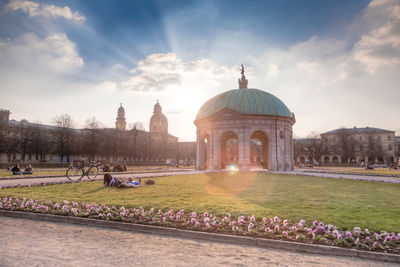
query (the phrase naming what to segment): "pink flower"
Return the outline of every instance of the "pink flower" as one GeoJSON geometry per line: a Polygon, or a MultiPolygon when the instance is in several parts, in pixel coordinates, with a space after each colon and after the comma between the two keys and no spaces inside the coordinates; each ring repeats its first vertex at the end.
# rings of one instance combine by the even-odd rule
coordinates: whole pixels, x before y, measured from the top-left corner
{"type": "Polygon", "coordinates": [[[274,227],[274,231],[280,231],[280,229],[279,225],[277,225],[274,227]]]}
{"type": "Polygon", "coordinates": [[[384,244],[386,244],[386,242],[391,242],[392,241],[392,237],[390,236],[386,236],[384,240],[384,244]]]}
{"type": "Polygon", "coordinates": [[[236,226],[237,222],[236,224],[236,221],[232,221],[231,224],[232,226],[236,226]]]}
{"type": "Polygon", "coordinates": [[[289,236],[287,231],[283,231],[282,234],[284,237],[288,238],[289,236]]]}
{"type": "Polygon", "coordinates": [[[359,235],[361,232],[361,228],[359,227],[354,227],[353,232],[354,235],[359,235]]]}
{"type": "Polygon", "coordinates": [[[325,233],[328,235],[331,233],[330,229],[329,231],[328,229],[325,233]]]}
{"type": "Polygon", "coordinates": [[[375,241],[372,246],[373,246],[374,249],[378,244],[378,243],[379,242],[375,241]]]}
{"type": "Polygon", "coordinates": [[[345,234],[346,238],[351,238],[352,237],[352,233],[348,231],[347,230],[345,234]]]}
{"type": "Polygon", "coordinates": [[[206,228],[210,228],[210,224],[208,223],[206,223],[206,228]]]}
{"type": "Polygon", "coordinates": [[[250,221],[254,222],[256,220],[255,215],[253,215],[250,217],[250,221]]]}
{"type": "Polygon", "coordinates": [[[206,217],[208,217],[209,213],[208,215],[208,212],[204,212],[203,216],[206,217]]]}
{"type": "Polygon", "coordinates": [[[196,227],[200,227],[200,222],[198,221],[196,221],[195,225],[196,227]]]}
{"type": "Polygon", "coordinates": [[[274,222],[280,222],[281,221],[279,217],[275,216],[274,218],[274,222]]]}
{"type": "Polygon", "coordinates": [[[316,220],[313,221],[313,226],[318,226],[319,222],[316,220]]]}
{"type": "Polygon", "coordinates": [[[366,242],[370,242],[371,240],[372,239],[368,236],[365,238],[366,242]]]}
{"type": "Polygon", "coordinates": [[[296,232],[298,230],[294,225],[292,228],[292,231],[296,232]]]}

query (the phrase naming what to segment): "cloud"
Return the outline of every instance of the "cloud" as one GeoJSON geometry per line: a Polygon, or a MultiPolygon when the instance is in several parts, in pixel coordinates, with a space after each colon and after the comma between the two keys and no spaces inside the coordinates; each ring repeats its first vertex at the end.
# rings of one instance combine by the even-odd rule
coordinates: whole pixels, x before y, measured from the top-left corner
{"type": "Polygon", "coordinates": [[[369,73],[374,73],[381,67],[392,66],[400,64],[400,2],[391,0],[374,0],[368,5],[363,18],[374,26],[368,33],[361,36],[361,40],[354,45],[353,54],[354,60],[363,64],[369,73]]]}
{"type": "Polygon", "coordinates": [[[33,1],[23,0],[11,0],[6,7],[10,10],[15,11],[20,10],[32,17],[42,16],[43,17],[62,17],[68,20],[77,21],[81,21],[86,20],[84,16],[78,12],[72,12],[69,7],[65,6],[66,7],[58,7],[53,5],[41,4],[33,1]]]}
{"type": "Polygon", "coordinates": [[[78,54],[75,43],[70,41],[65,34],[61,33],[52,34],[42,39],[33,33],[27,33],[14,40],[6,40],[0,39],[0,68],[5,69],[15,69],[21,72],[25,71],[30,72],[40,72],[48,74],[57,73],[70,73],[84,66],[84,61],[78,54]]]}
{"type": "Polygon", "coordinates": [[[183,61],[178,58],[175,53],[170,52],[168,53],[162,53],[152,54],[139,61],[137,67],[131,71],[134,74],[128,80],[120,83],[121,87],[135,91],[144,91],[157,92],[164,91],[171,86],[181,86],[189,79],[193,80],[196,77],[203,77],[206,82],[213,83],[221,77],[228,74],[232,73],[232,70],[225,66],[221,66],[214,62],[208,59],[200,59],[189,61],[183,61]]]}

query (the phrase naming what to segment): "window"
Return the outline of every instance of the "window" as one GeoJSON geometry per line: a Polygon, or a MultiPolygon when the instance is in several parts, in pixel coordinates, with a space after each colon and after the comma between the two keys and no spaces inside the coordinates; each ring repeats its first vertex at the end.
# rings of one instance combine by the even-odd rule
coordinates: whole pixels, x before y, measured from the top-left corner
{"type": "Polygon", "coordinates": [[[388,150],[391,151],[392,149],[392,145],[390,143],[388,146],[388,150]]]}
{"type": "Polygon", "coordinates": [[[360,145],[359,150],[362,151],[363,151],[363,145],[360,145]]]}
{"type": "Polygon", "coordinates": [[[390,141],[391,140],[391,136],[389,134],[388,136],[388,140],[390,141]]]}
{"type": "Polygon", "coordinates": [[[362,137],[361,135],[359,138],[361,142],[363,138],[362,137]]]}
{"type": "Polygon", "coordinates": [[[381,141],[381,136],[378,136],[378,141],[381,141]]]}

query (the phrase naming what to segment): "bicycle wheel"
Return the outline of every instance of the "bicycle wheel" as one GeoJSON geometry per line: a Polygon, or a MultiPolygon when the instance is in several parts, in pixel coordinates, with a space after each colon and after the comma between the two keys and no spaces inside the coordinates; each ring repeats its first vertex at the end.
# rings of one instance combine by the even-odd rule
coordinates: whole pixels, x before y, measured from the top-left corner
{"type": "Polygon", "coordinates": [[[89,180],[94,180],[98,174],[99,170],[97,166],[93,166],[89,168],[87,172],[87,176],[89,180]]]}
{"type": "Polygon", "coordinates": [[[67,170],[66,175],[67,178],[72,181],[76,181],[81,180],[84,175],[84,170],[80,167],[76,167],[72,166],[67,170]]]}

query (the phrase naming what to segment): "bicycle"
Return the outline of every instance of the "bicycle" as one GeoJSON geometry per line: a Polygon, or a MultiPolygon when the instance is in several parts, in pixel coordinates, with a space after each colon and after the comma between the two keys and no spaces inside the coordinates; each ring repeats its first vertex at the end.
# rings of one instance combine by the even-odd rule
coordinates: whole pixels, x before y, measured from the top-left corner
{"type": "Polygon", "coordinates": [[[100,163],[99,161],[95,162],[94,161],[90,161],[90,166],[87,171],[85,171],[83,161],[82,164],[76,164],[68,168],[66,172],[66,176],[69,180],[74,181],[79,181],[86,175],[89,181],[90,181],[94,180],[97,176],[99,172],[99,167],[100,163]]]}

